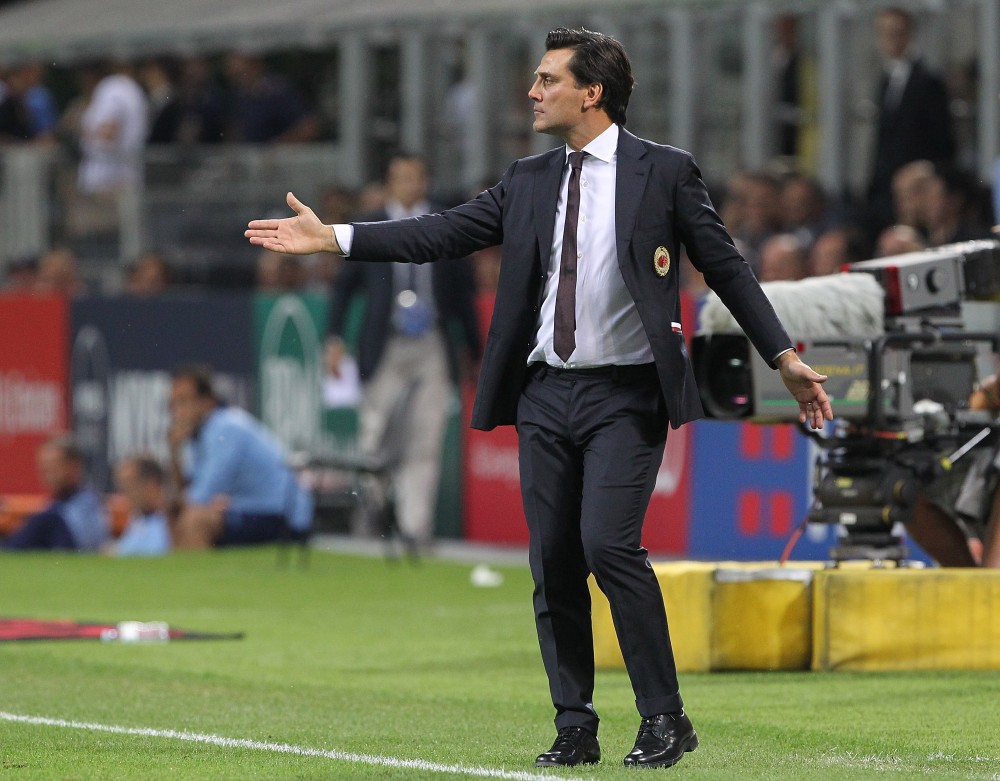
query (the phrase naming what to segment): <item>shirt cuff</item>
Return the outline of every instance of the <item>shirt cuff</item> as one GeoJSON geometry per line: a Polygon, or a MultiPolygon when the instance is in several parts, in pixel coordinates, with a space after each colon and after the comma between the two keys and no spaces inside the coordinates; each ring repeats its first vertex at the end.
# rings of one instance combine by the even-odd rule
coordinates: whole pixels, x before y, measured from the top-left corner
{"type": "Polygon", "coordinates": [[[346,257],[350,255],[354,234],[354,229],[353,225],[347,224],[335,224],[332,227],[337,243],[341,250],[341,255],[346,257]]]}
{"type": "Polygon", "coordinates": [[[771,362],[773,365],[777,365],[777,359],[782,355],[795,349],[793,346],[781,351],[773,357],[771,362]]]}

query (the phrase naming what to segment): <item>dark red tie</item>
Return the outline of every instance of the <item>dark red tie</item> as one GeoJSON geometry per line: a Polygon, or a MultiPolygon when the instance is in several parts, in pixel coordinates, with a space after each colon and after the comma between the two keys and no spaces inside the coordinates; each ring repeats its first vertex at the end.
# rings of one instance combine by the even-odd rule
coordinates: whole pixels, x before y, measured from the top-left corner
{"type": "Polygon", "coordinates": [[[555,308],[553,345],[555,353],[565,362],[576,347],[575,337],[576,321],[575,314],[577,271],[577,226],[579,214],[580,194],[580,177],[585,152],[573,152],[568,155],[571,169],[568,185],[567,203],[561,254],[560,269],[555,308]]]}

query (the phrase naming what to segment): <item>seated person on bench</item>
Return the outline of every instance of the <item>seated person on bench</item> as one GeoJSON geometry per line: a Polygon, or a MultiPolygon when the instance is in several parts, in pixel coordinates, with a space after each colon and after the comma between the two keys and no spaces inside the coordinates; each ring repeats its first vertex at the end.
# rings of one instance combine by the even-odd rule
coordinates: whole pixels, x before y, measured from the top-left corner
{"type": "Polygon", "coordinates": [[[176,548],[198,549],[216,546],[241,545],[305,538],[312,523],[313,506],[312,497],[300,484],[286,461],[284,449],[274,435],[246,411],[223,403],[213,389],[211,370],[207,367],[188,366],[176,369],[172,376],[170,399],[171,422],[170,439],[172,476],[176,483],[181,504],[173,530],[173,541],[176,548]]]}
{"type": "Polygon", "coordinates": [[[79,447],[68,436],[56,436],[43,443],[37,452],[40,478],[52,495],[52,501],[41,511],[27,517],[22,526],[5,540],[3,547],[10,550],[60,550],[97,551],[109,538],[110,528],[102,499],[86,483],[85,457],[79,447]]]}

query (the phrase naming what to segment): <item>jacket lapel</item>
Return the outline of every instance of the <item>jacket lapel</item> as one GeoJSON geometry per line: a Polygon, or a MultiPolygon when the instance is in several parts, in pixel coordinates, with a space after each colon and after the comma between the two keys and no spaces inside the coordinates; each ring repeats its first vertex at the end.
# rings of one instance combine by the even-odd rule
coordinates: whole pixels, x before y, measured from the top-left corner
{"type": "Polygon", "coordinates": [[[650,163],[646,158],[646,149],[635,136],[621,127],[617,153],[615,234],[617,255],[620,267],[624,265],[628,255],[628,248],[651,167],[650,163]]]}
{"type": "Polygon", "coordinates": [[[548,262],[552,247],[554,226],[562,174],[566,159],[564,145],[550,152],[550,157],[535,175],[533,201],[534,220],[540,257],[544,265],[548,262]]]}

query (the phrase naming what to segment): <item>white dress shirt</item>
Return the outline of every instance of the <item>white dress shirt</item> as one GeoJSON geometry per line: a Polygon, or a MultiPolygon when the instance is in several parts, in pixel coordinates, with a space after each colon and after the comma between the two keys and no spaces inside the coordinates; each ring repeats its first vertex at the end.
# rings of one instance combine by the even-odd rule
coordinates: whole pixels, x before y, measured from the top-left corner
{"type": "Polygon", "coordinates": [[[893,110],[898,106],[912,71],[913,64],[911,60],[905,59],[890,60],[886,67],[887,83],[883,105],[886,110],[893,110]]]}
{"type": "Polygon", "coordinates": [[[564,363],[553,349],[554,318],[567,202],[569,173],[568,155],[572,150],[566,147],[566,161],[557,208],[548,270],[535,340],[528,359],[529,363],[543,361],[555,367],[574,368],[652,363],[653,354],[633,300],[627,289],[618,264],[616,247],[615,214],[618,126],[614,124],[583,149],[586,154],[581,172],[579,217],[577,237],[576,348],[564,363]]]}

